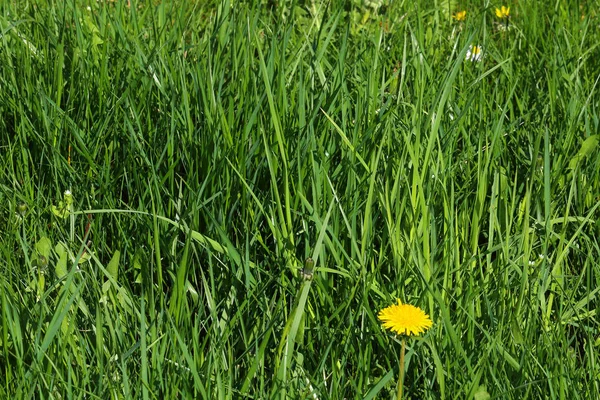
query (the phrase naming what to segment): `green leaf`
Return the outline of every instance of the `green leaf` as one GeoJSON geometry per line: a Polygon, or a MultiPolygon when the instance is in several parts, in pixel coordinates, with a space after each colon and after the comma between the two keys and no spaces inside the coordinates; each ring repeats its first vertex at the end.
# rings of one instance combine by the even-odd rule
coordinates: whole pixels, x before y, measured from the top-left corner
{"type": "Polygon", "coordinates": [[[93,34],[92,39],[92,46],[96,46],[104,43],[104,42],[97,34],[93,34]]]}
{"type": "Polygon", "coordinates": [[[66,218],[69,216],[69,212],[68,208],[62,200],[61,202],[60,200],[58,208],[54,205],[51,206],[51,211],[52,209],[53,214],[60,218],[66,218]]]}
{"type": "Polygon", "coordinates": [[[117,281],[118,275],[118,269],[120,258],[120,251],[116,250],[113,255],[112,259],[110,261],[107,266],[107,270],[111,277],[116,281],[117,281]]]}
{"type": "Polygon", "coordinates": [[[49,238],[45,237],[43,237],[35,244],[35,248],[36,250],[38,255],[46,257],[46,260],[50,255],[52,247],[52,243],[49,238]]]}
{"type": "Polygon", "coordinates": [[[40,297],[41,298],[45,288],[45,278],[44,273],[40,273],[38,274],[37,291],[37,295],[38,301],[40,297]]]}
{"type": "Polygon", "coordinates": [[[576,155],[570,160],[569,165],[569,169],[575,169],[580,162],[595,150],[599,143],[600,135],[596,134],[589,137],[583,142],[580,149],[576,155]]]}
{"type": "Polygon", "coordinates": [[[474,399],[475,400],[487,400],[491,398],[490,394],[487,391],[487,389],[485,385],[480,385],[475,393],[473,397],[474,399]]]}
{"type": "Polygon", "coordinates": [[[85,25],[90,32],[95,34],[99,34],[100,32],[99,28],[98,28],[90,15],[85,15],[84,17],[84,21],[85,25]]]}
{"type": "Polygon", "coordinates": [[[131,298],[127,292],[123,287],[119,287],[118,289],[117,296],[116,296],[119,303],[122,309],[129,315],[133,315],[133,302],[131,298]]]}
{"type": "Polygon", "coordinates": [[[519,344],[520,345],[525,343],[525,341],[519,325],[519,323],[516,316],[511,317],[511,330],[515,344],[519,344]]]}
{"type": "Polygon", "coordinates": [[[103,283],[102,288],[102,293],[105,294],[109,291],[111,286],[111,282],[109,281],[107,281],[103,283]]]}
{"type": "Polygon", "coordinates": [[[87,251],[81,255],[81,256],[78,261],[78,264],[83,264],[91,259],[91,254],[87,251]]]}
{"type": "Polygon", "coordinates": [[[59,279],[64,277],[67,273],[67,267],[68,253],[66,248],[63,243],[58,243],[55,247],[55,251],[58,256],[58,260],[55,266],[55,274],[59,279]]]}

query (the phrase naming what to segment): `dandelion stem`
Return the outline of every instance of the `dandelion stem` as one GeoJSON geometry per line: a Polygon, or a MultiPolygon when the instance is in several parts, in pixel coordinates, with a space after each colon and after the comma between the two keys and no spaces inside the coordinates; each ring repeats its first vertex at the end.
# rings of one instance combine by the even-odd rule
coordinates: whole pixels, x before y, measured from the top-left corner
{"type": "Polygon", "coordinates": [[[397,389],[397,400],[401,400],[403,396],[403,389],[404,371],[404,367],[405,345],[405,339],[403,336],[402,341],[402,343],[400,356],[399,367],[399,377],[397,389]]]}

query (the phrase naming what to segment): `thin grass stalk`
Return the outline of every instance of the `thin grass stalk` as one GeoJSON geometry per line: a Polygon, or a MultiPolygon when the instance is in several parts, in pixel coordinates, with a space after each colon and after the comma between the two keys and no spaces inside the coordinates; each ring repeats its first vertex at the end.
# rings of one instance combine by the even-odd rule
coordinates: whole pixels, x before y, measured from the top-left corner
{"type": "Polygon", "coordinates": [[[403,396],[404,367],[405,349],[405,339],[403,336],[402,340],[400,356],[399,365],[399,378],[397,388],[397,400],[401,400],[403,396]]]}

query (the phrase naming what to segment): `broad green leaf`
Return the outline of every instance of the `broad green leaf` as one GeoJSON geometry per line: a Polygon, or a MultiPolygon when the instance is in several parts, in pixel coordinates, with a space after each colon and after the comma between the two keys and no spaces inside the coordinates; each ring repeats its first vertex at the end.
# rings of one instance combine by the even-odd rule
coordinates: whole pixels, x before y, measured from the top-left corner
{"type": "Polygon", "coordinates": [[[110,261],[107,266],[107,270],[108,272],[115,281],[117,281],[118,275],[118,270],[120,258],[120,251],[116,250],[113,255],[112,259],[110,261]]]}
{"type": "Polygon", "coordinates": [[[132,315],[133,313],[133,303],[131,299],[131,298],[127,292],[123,287],[118,287],[117,299],[121,307],[127,314],[132,315]]]}
{"type": "Polygon", "coordinates": [[[102,292],[105,296],[106,294],[110,290],[111,284],[111,282],[109,281],[105,281],[102,286],[102,292]]]}
{"type": "Polygon", "coordinates": [[[45,277],[44,273],[39,273],[38,276],[37,292],[38,300],[42,295],[44,291],[45,287],[45,277]]]}
{"type": "Polygon", "coordinates": [[[485,385],[480,385],[477,390],[474,394],[473,398],[476,400],[487,400],[491,398],[490,394],[487,391],[487,389],[485,385]]]}
{"type": "Polygon", "coordinates": [[[53,214],[60,218],[67,218],[69,215],[69,209],[67,205],[62,201],[60,201],[58,207],[54,205],[51,206],[51,211],[52,209],[53,214]]]}
{"type": "Polygon", "coordinates": [[[511,330],[515,344],[524,344],[525,342],[523,335],[520,328],[519,323],[516,316],[511,317],[511,330]]]}
{"type": "Polygon", "coordinates": [[[597,147],[599,142],[600,135],[595,134],[589,137],[583,142],[580,149],[576,155],[570,160],[569,165],[569,169],[575,169],[581,160],[582,160],[586,157],[592,153],[597,147]]]}
{"type": "Polygon", "coordinates": [[[99,34],[100,32],[99,28],[98,28],[90,15],[85,15],[84,17],[84,21],[87,28],[90,32],[95,34],[99,34]]]}
{"type": "Polygon", "coordinates": [[[58,260],[55,266],[55,273],[58,279],[65,277],[64,276],[68,273],[67,268],[68,253],[66,248],[63,243],[58,243],[55,247],[55,251],[58,256],[58,260]]]}
{"type": "Polygon", "coordinates": [[[78,264],[83,264],[91,259],[91,254],[87,251],[85,251],[81,256],[78,261],[78,264]]]}
{"type": "Polygon", "coordinates": [[[92,39],[92,46],[96,46],[104,43],[104,42],[97,34],[93,34],[92,39]]]}
{"type": "Polygon", "coordinates": [[[49,238],[45,237],[43,237],[35,244],[35,248],[36,250],[38,255],[46,257],[46,260],[50,255],[52,247],[52,243],[49,238]]]}

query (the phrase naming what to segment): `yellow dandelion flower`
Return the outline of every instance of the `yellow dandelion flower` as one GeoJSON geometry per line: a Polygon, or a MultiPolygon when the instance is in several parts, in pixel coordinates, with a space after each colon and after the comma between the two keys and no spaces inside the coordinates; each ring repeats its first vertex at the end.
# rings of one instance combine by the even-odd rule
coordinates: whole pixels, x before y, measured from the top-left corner
{"type": "Polygon", "coordinates": [[[381,310],[378,315],[379,320],[383,323],[383,327],[402,335],[417,335],[423,332],[432,326],[432,322],[429,316],[424,311],[417,307],[407,304],[403,304],[399,298],[398,303],[381,310]]]}
{"type": "Polygon", "coordinates": [[[459,22],[464,21],[466,18],[466,10],[465,10],[454,13],[452,16],[452,18],[459,22]]]}
{"type": "Polygon", "coordinates": [[[495,8],[495,12],[496,16],[500,19],[505,19],[509,18],[510,8],[511,7],[501,6],[501,8],[495,8]]]}

